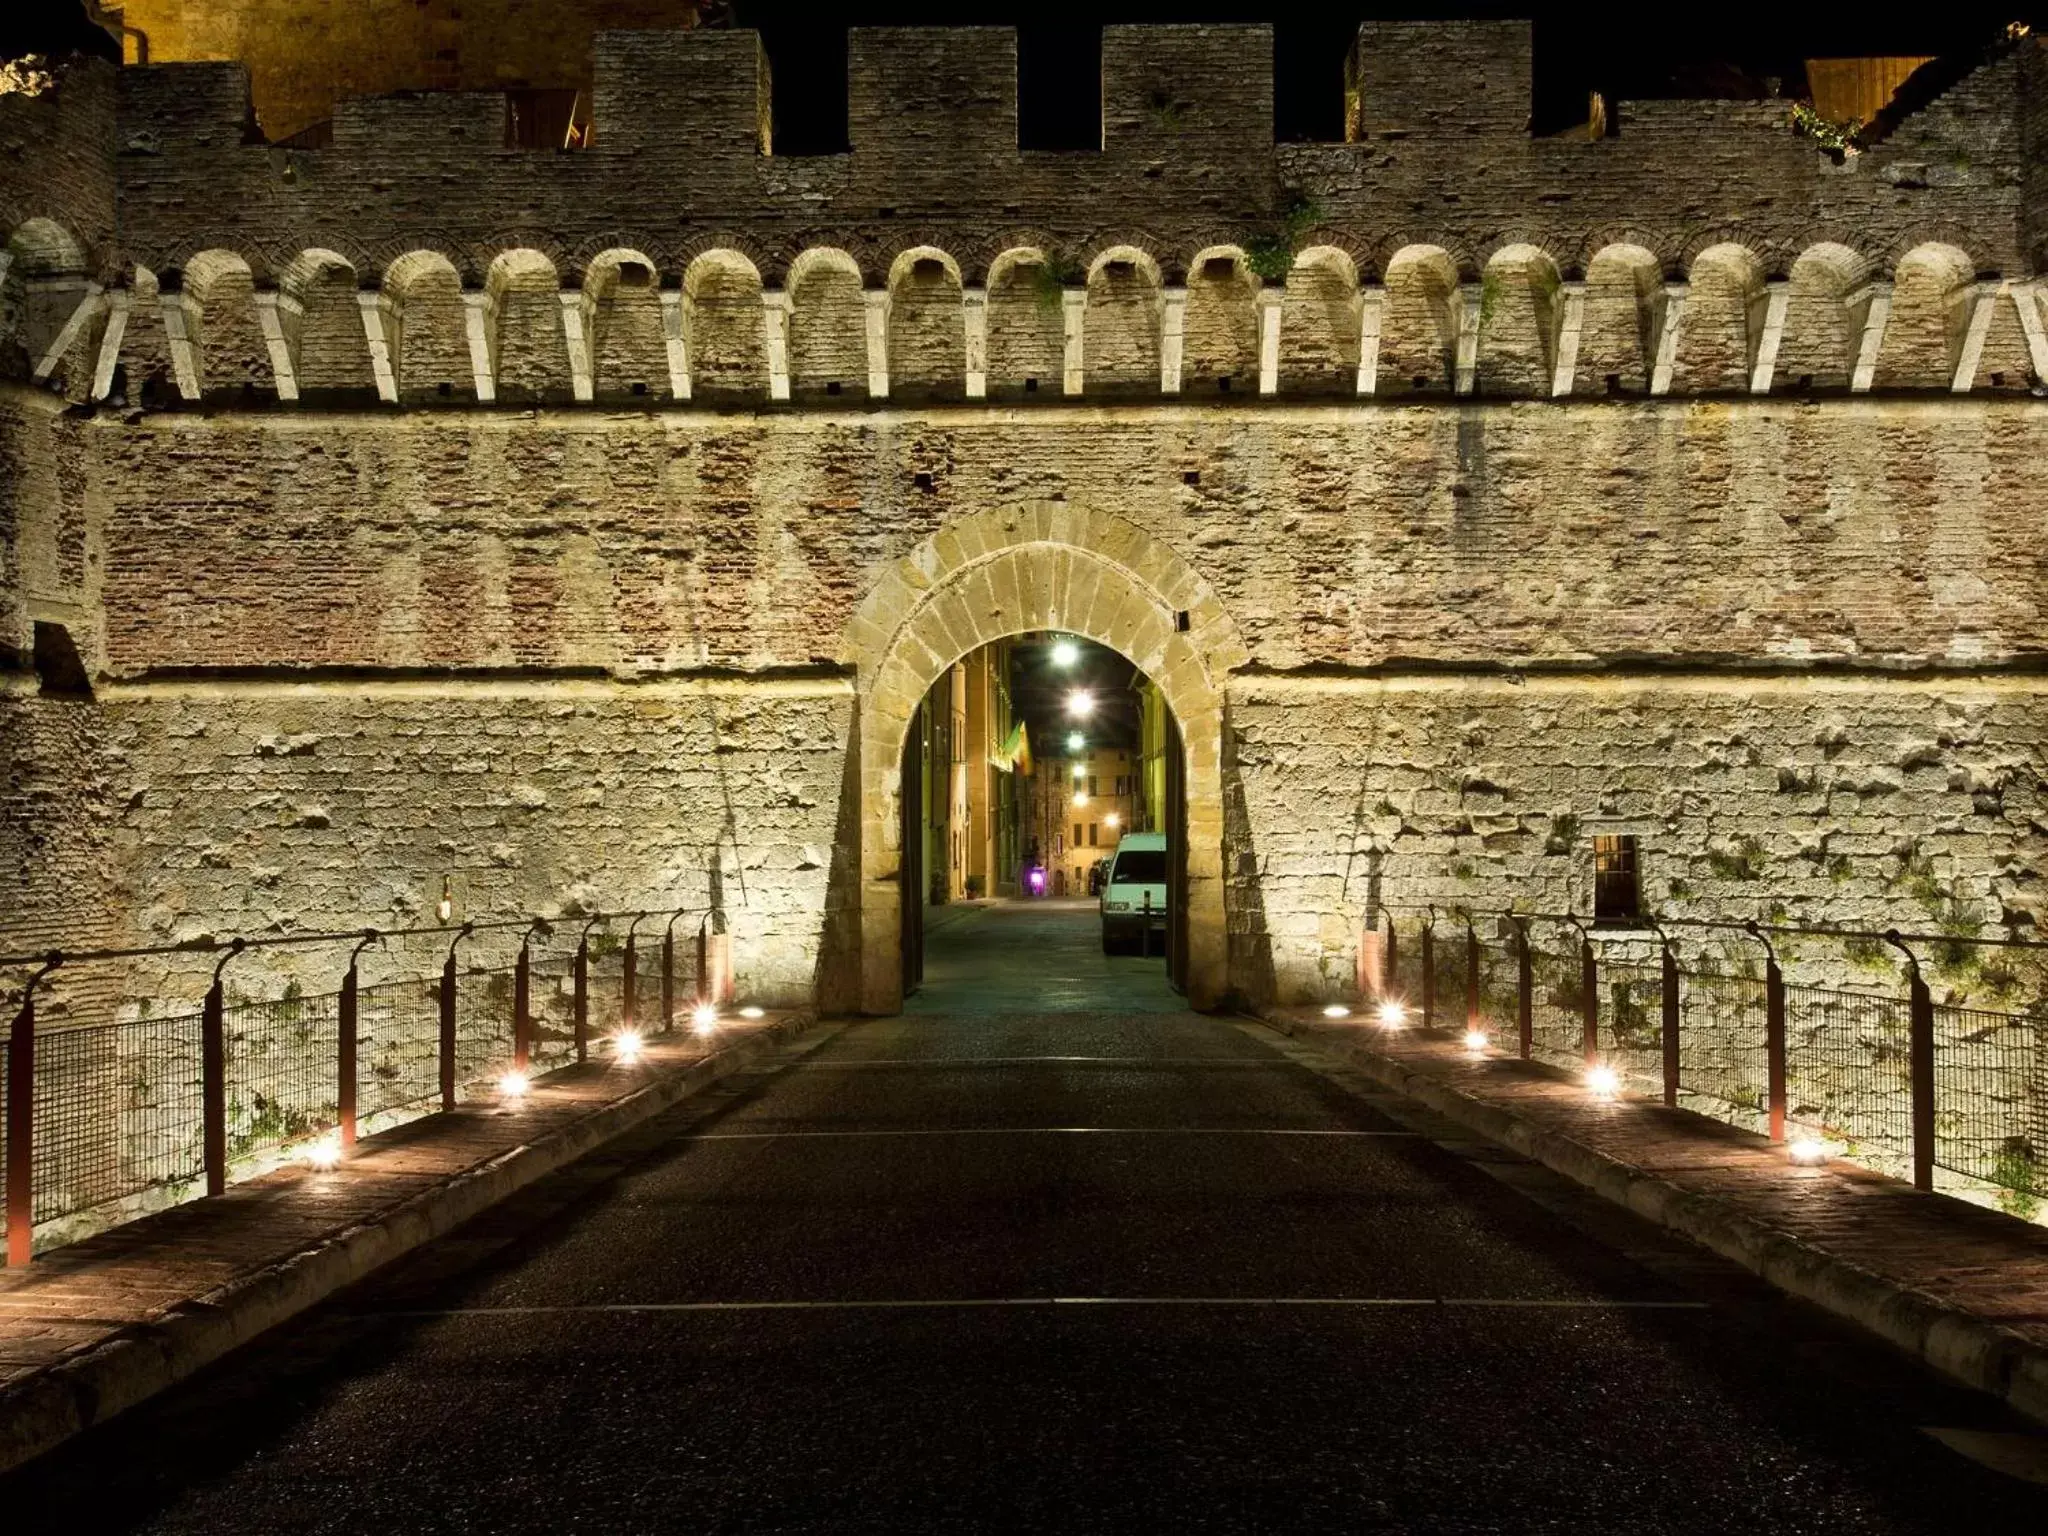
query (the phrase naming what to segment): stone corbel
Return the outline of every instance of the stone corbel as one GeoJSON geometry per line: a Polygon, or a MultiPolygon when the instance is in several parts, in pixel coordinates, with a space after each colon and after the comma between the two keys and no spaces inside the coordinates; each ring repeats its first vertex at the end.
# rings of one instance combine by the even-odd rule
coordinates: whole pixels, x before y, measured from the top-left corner
{"type": "Polygon", "coordinates": [[[577,289],[563,288],[558,291],[562,320],[562,331],[571,372],[573,398],[579,402],[588,403],[594,399],[591,327],[587,326],[582,293],[577,289]]]}
{"type": "Polygon", "coordinates": [[[868,394],[871,399],[887,399],[889,392],[888,327],[890,296],[886,289],[867,289],[863,293],[868,366],[868,394]]]}
{"type": "Polygon", "coordinates": [[[1356,381],[1356,394],[1362,398],[1376,395],[1380,348],[1384,312],[1385,290],[1381,285],[1374,284],[1362,287],[1360,294],[1360,340],[1356,381]]]}
{"type": "Polygon", "coordinates": [[[1892,284],[1887,281],[1874,281],[1868,287],[1867,298],[1860,292],[1847,301],[1851,308],[1862,302],[1864,311],[1856,358],[1851,379],[1851,392],[1867,393],[1873,386],[1876,365],[1882,348],[1892,300],[1892,284]]]}
{"type": "Polygon", "coordinates": [[[1262,396],[1277,395],[1279,383],[1279,367],[1284,287],[1267,286],[1261,288],[1256,296],[1259,350],[1259,391],[1262,396]]]}
{"type": "Polygon", "coordinates": [[[1062,295],[1062,308],[1064,344],[1063,373],[1063,394],[1077,397],[1083,393],[1085,381],[1085,318],[1088,294],[1086,287],[1066,287],[1062,295]]]}
{"type": "Polygon", "coordinates": [[[280,401],[295,401],[300,398],[290,338],[286,334],[282,309],[290,303],[275,288],[258,288],[254,295],[259,322],[272,368],[276,395],[280,401]]]}
{"type": "Polygon", "coordinates": [[[1185,346],[1185,323],[1188,292],[1184,286],[1173,286],[1162,289],[1161,341],[1160,362],[1161,371],[1160,390],[1163,395],[1177,395],[1181,393],[1185,346]]]}
{"type": "Polygon", "coordinates": [[[988,315],[988,296],[986,288],[981,286],[962,286],[965,379],[964,384],[966,399],[985,399],[987,394],[988,315]]]}
{"type": "Polygon", "coordinates": [[[364,288],[357,291],[357,299],[374,379],[380,401],[394,405],[398,398],[394,364],[382,295],[377,290],[364,288]]]}
{"type": "Polygon", "coordinates": [[[1686,304],[1689,294],[1689,282],[1674,282],[1663,285],[1663,303],[1656,315],[1649,392],[1653,397],[1670,394],[1686,304]]]}
{"type": "Polygon", "coordinates": [[[132,294],[127,288],[111,290],[106,296],[107,320],[100,337],[91,395],[94,401],[105,401],[111,394],[132,302],[132,294]]]}
{"type": "Polygon", "coordinates": [[[1762,326],[1751,369],[1749,387],[1751,394],[1767,395],[1772,387],[1777,360],[1781,347],[1790,297],[1790,285],[1787,279],[1773,279],[1767,286],[1762,326]]]}
{"type": "Polygon", "coordinates": [[[479,403],[490,403],[495,401],[495,379],[489,325],[490,298],[486,291],[478,289],[464,289],[462,295],[465,313],[465,329],[470,355],[475,393],[479,403]]]}
{"type": "Polygon", "coordinates": [[[1574,390],[1583,324],[1586,292],[1583,281],[1573,281],[1562,284],[1559,324],[1555,351],[1551,392],[1553,398],[1569,397],[1574,390]]]}
{"type": "Polygon", "coordinates": [[[685,296],[679,288],[664,287],[659,294],[662,307],[663,329],[672,399],[686,401],[692,397],[685,319],[685,296]]]}

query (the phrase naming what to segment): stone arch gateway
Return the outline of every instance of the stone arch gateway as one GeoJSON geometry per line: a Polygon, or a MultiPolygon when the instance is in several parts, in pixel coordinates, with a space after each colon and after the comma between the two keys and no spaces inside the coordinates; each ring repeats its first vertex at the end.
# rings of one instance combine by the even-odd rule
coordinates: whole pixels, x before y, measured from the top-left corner
{"type": "Polygon", "coordinates": [[[857,996],[864,1012],[893,1012],[901,1001],[899,796],[902,744],[918,702],[945,668],[982,644],[1029,630],[1060,628],[1119,650],[1157,682],[1181,730],[1186,791],[1187,991],[1191,1006],[1215,1006],[1228,991],[1223,869],[1222,760],[1226,674],[1246,660],[1245,648],[1222,604],[1188,565],[1163,542],[1122,518],[1069,503],[1036,501],[964,517],[926,540],[875,584],[848,627],[845,660],[857,669],[860,880],[857,996]]]}

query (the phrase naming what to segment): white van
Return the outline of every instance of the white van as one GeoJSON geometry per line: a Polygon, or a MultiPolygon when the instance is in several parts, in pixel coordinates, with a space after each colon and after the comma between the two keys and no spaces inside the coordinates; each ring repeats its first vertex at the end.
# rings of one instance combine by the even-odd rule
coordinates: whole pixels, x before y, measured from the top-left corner
{"type": "Polygon", "coordinates": [[[1103,951],[1110,954],[1130,942],[1149,955],[1154,934],[1164,952],[1167,909],[1167,838],[1163,832],[1127,833],[1117,844],[1100,896],[1103,951]]]}

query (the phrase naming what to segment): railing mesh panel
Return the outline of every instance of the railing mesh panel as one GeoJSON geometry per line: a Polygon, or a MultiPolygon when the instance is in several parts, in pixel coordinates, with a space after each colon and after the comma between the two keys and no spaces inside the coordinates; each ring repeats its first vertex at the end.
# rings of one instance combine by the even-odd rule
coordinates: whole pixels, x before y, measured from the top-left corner
{"type": "Polygon", "coordinates": [[[1990,1181],[2016,1193],[2023,1207],[2048,1194],[2048,1055],[2043,1055],[2048,1019],[1958,1007],[1939,1006],[1934,1010],[1935,1154],[1937,1165],[1968,1177],[1990,1181]]]}
{"type": "Polygon", "coordinates": [[[280,1150],[318,1135],[338,1124],[338,1083],[339,997],[328,995],[239,1004],[226,1008],[223,1015],[227,1096],[227,1152],[230,1163],[280,1150]]]}
{"type": "Polygon", "coordinates": [[[1786,987],[1787,1121],[1845,1144],[1849,1155],[1895,1174],[1911,1164],[1911,1117],[1909,1065],[1910,1007],[1908,1001],[1792,984],[1786,987]]]}
{"type": "Polygon", "coordinates": [[[1766,1108],[1767,1071],[1765,985],[1761,979],[1712,972],[1686,971],[1680,980],[1680,1104],[1704,1113],[1748,1124],[1766,1108]]]}

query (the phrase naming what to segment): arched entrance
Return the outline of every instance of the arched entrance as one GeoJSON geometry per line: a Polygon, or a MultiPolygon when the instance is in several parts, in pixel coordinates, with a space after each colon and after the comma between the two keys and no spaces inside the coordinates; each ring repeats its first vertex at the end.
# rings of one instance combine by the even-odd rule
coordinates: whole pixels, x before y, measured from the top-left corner
{"type": "Polygon", "coordinates": [[[1125,519],[1062,502],[1033,502],[958,519],[926,541],[879,580],[849,624],[846,659],[859,670],[860,891],[859,1001],[866,1013],[894,1013],[903,1000],[902,945],[905,901],[902,787],[903,748],[918,706],[942,671],[979,646],[1026,631],[1063,630],[1120,651],[1156,682],[1179,729],[1185,935],[1179,966],[1191,1007],[1216,1006],[1228,991],[1223,879],[1221,766],[1223,678],[1246,657],[1234,626],[1207,585],[1165,545],[1125,519]]]}

